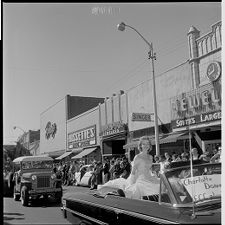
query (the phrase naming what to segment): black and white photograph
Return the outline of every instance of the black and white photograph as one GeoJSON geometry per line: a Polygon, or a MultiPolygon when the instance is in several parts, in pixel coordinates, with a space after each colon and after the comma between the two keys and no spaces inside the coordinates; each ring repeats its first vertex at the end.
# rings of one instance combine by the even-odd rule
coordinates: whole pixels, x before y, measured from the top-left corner
{"type": "Polygon", "coordinates": [[[222,173],[222,58],[222,2],[110,2],[2,2],[1,7],[3,59],[3,145],[2,161],[3,181],[3,225],[117,225],[182,224],[223,224],[222,173]]]}

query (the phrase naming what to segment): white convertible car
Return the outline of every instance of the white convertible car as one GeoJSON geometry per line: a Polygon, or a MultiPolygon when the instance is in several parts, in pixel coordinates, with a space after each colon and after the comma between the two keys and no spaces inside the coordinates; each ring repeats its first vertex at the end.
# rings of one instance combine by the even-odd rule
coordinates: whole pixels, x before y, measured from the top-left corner
{"type": "Polygon", "coordinates": [[[81,168],[80,171],[75,173],[75,185],[78,186],[86,186],[90,187],[90,181],[91,181],[90,179],[92,174],[94,170],[94,169],[93,165],[89,164],[90,165],[86,165],[82,166],[82,169],[85,169],[86,172],[85,173],[81,178],[81,168]]]}

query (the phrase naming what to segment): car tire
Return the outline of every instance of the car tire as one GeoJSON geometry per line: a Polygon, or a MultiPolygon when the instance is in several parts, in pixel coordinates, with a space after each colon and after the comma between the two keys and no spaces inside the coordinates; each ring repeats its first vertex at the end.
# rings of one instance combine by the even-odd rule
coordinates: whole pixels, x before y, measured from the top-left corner
{"type": "Polygon", "coordinates": [[[29,196],[28,192],[28,188],[25,186],[23,186],[21,190],[21,202],[23,206],[28,206],[29,196]]]}
{"type": "Polygon", "coordinates": [[[14,188],[13,197],[15,201],[19,201],[20,197],[20,194],[18,193],[16,193],[16,187],[14,185],[14,188]]]}

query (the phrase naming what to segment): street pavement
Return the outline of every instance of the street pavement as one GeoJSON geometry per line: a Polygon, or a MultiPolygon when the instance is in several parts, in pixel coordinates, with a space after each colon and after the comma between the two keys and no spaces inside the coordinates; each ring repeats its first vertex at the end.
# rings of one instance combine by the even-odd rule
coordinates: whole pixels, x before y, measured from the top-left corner
{"type": "MultiPolygon", "coordinates": [[[[21,201],[16,201],[11,197],[4,197],[3,204],[4,213],[3,214],[4,225],[30,224],[34,224],[38,225],[40,224],[44,225],[51,224],[71,225],[71,223],[64,219],[61,209],[61,204],[55,203],[53,198],[49,198],[48,201],[41,199],[35,201],[28,207],[22,206],[21,201]]],[[[88,192],[90,191],[88,187],[65,186],[63,186],[63,194],[70,192],[75,192],[79,191],[84,192],[88,192]]],[[[74,224],[79,224],[80,221],[77,217],[77,223],[74,224]]]]}

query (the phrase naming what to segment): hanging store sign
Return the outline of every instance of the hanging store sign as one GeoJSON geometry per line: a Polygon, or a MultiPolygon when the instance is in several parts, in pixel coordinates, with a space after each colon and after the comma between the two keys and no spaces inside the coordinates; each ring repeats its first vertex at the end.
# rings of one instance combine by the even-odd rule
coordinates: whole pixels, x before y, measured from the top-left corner
{"type": "Polygon", "coordinates": [[[190,92],[177,96],[171,99],[171,122],[172,128],[176,128],[190,125],[195,124],[207,122],[221,119],[221,79],[218,80],[203,86],[190,92]]]}
{"type": "Polygon", "coordinates": [[[152,115],[154,114],[146,113],[132,113],[132,121],[153,121],[151,119],[151,115],[152,115]]]}
{"type": "Polygon", "coordinates": [[[102,137],[109,136],[115,134],[117,134],[122,133],[126,131],[126,124],[123,123],[119,121],[120,122],[117,122],[105,125],[106,126],[102,126],[102,133],[101,131],[100,136],[104,136],[102,137]]]}
{"type": "Polygon", "coordinates": [[[171,123],[173,129],[187,126],[192,125],[208,122],[212,121],[221,120],[221,111],[215,111],[217,112],[209,113],[205,113],[198,115],[193,116],[188,118],[173,120],[172,119],[171,123]]]}
{"type": "Polygon", "coordinates": [[[68,147],[69,149],[82,148],[90,146],[96,145],[96,125],[89,127],[84,129],[73,132],[68,134],[68,147]]]}

